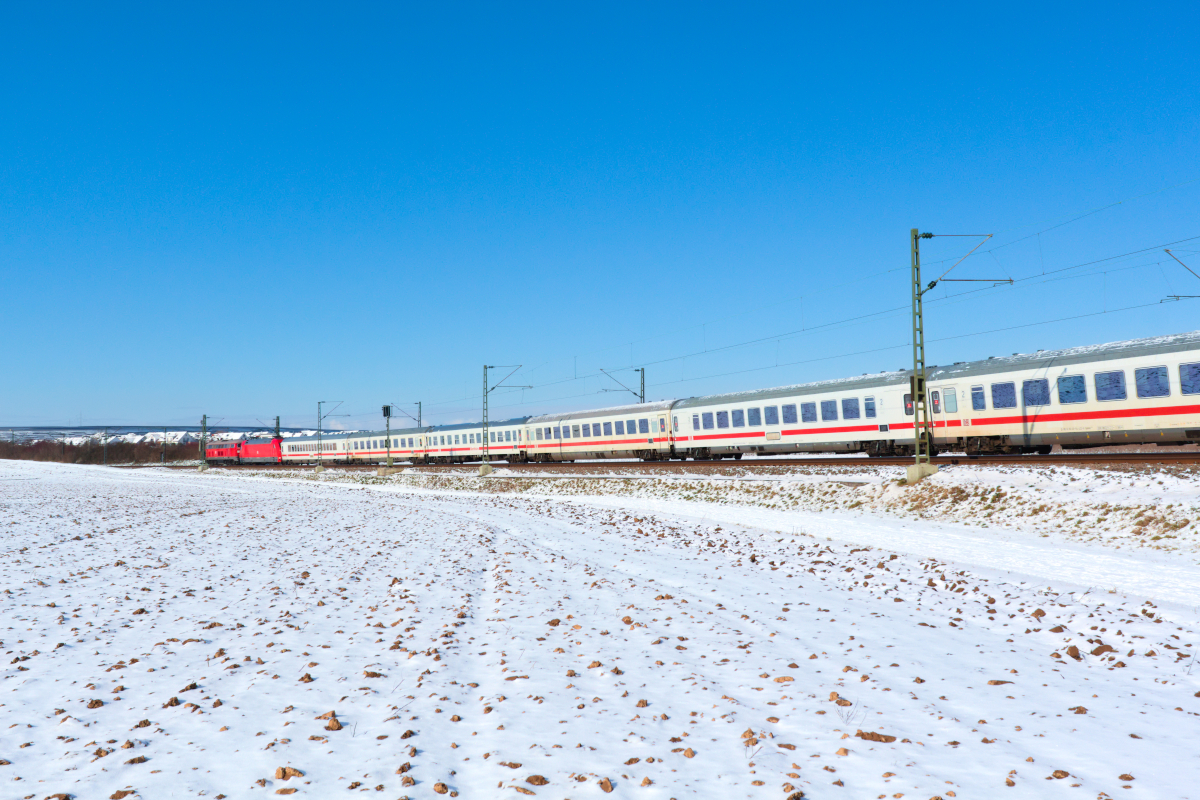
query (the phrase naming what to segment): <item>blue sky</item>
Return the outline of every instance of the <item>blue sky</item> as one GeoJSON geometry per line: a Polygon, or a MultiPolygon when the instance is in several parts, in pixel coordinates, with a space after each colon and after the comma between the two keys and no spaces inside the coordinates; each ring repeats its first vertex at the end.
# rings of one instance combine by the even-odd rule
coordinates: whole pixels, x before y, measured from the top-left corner
{"type": "MultiPolygon", "coordinates": [[[[1200,294],[1200,282],[1161,252],[1168,245],[1200,272],[1200,124],[1195,4],[989,6],[808,8],[797,5],[291,4],[12,5],[0,36],[0,264],[6,303],[0,321],[9,378],[0,384],[0,425],[195,423],[201,414],[239,425],[282,414],[285,424],[313,425],[317,399],[345,400],[343,426],[376,426],[381,403],[424,403],[426,421],[451,422],[478,418],[482,363],[526,365],[510,382],[536,388],[493,394],[492,417],[626,402],[602,368],[632,385],[630,367],[647,366],[647,399],[772,386],[902,367],[909,363],[908,230],[996,234],[955,275],[1025,279],[1010,288],[945,283],[927,297],[930,363],[1200,329],[1200,301],[1158,302],[1170,294],[1200,294]]],[[[948,266],[976,240],[943,238],[924,243],[926,274],[948,266]]]]}

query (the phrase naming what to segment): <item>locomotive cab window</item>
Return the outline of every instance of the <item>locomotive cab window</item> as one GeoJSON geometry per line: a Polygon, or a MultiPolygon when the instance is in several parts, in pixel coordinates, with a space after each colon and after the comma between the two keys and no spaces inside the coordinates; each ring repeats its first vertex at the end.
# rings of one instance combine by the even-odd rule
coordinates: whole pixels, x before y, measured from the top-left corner
{"type": "Polygon", "coordinates": [[[817,421],[816,402],[809,402],[800,404],[801,420],[806,423],[815,422],[817,421]]]}
{"type": "Polygon", "coordinates": [[[1135,369],[1135,384],[1138,398],[1148,398],[1165,397],[1170,395],[1168,372],[1166,366],[1135,369]]]}
{"type": "Polygon", "coordinates": [[[1096,396],[1098,401],[1110,401],[1125,400],[1127,396],[1125,385],[1125,379],[1123,370],[1104,373],[1097,373],[1094,379],[1096,396]]]}

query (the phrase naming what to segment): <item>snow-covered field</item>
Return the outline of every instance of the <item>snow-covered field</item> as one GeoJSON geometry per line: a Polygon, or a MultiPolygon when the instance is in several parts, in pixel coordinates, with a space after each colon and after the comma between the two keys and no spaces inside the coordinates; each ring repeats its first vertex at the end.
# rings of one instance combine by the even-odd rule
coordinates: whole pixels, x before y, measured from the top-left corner
{"type": "MultiPolygon", "coordinates": [[[[1173,540],[1173,550],[1131,545],[1139,534],[1089,537],[1073,517],[1002,504],[997,496],[1025,493],[1057,508],[1075,508],[1069,478],[1059,490],[1014,472],[962,497],[948,478],[904,489],[885,479],[792,486],[753,504],[693,489],[598,491],[513,490],[510,479],[432,484],[327,473],[322,477],[113,469],[0,461],[0,644],[8,661],[0,689],[0,797],[344,797],[503,797],[786,798],[1200,797],[1200,668],[1193,668],[1199,626],[1200,572],[1190,534],[1173,540]],[[936,500],[960,510],[987,502],[994,516],[931,513],[936,500]]],[[[1186,483],[1133,485],[1123,478],[1108,500],[1160,508],[1169,525],[1196,502],[1186,483]]]]}

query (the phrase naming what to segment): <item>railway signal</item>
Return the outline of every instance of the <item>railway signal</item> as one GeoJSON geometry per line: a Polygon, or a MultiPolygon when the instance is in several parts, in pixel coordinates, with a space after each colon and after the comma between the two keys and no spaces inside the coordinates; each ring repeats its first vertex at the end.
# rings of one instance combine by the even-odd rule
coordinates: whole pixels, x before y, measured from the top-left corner
{"type": "Polygon", "coordinates": [[[387,450],[387,465],[389,468],[393,466],[392,457],[390,451],[391,447],[390,426],[390,419],[392,415],[392,407],[389,405],[382,405],[382,413],[386,423],[386,437],[385,442],[387,450]]]}

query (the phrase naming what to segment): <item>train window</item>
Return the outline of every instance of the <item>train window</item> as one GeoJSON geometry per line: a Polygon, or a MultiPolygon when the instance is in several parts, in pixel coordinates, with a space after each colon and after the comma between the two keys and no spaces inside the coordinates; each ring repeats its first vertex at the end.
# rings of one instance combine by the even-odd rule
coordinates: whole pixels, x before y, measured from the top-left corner
{"type": "Polygon", "coordinates": [[[1180,375],[1181,393],[1187,395],[1200,394],[1200,363],[1195,363],[1191,364],[1182,364],[1179,369],[1180,375]]]}
{"type": "Polygon", "coordinates": [[[613,433],[613,426],[612,422],[604,422],[603,425],[603,435],[607,436],[611,436],[613,433]]]}
{"type": "Polygon", "coordinates": [[[591,424],[582,424],[582,437],[591,437],[591,424]]]}
{"type": "Polygon", "coordinates": [[[776,406],[768,406],[764,408],[764,420],[766,425],[779,425],[778,410],[776,406]]]}
{"type": "Polygon", "coordinates": [[[801,420],[806,423],[817,421],[817,417],[816,402],[810,402],[808,403],[802,403],[800,407],[801,413],[801,420]]]}
{"type": "Polygon", "coordinates": [[[679,429],[679,425],[678,416],[673,416],[673,431],[678,434],[679,429]]]}
{"type": "Polygon", "coordinates": [[[761,410],[758,408],[751,408],[747,410],[748,421],[748,425],[752,427],[761,426],[762,422],[761,417],[761,410]]]}
{"type": "Polygon", "coordinates": [[[693,430],[700,430],[700,418],[699,414],[693,414],[692,420],[693,430]]]}
{"type": "Polygon", "coordinates": [[[1170,395],[1168,371],[1164,366],[1135,369],[1135,384],[1138,398],[1147,398],[1164,397],[1170,395]]]}
{"type": "Polygon", "coordinates": [[[1122,400],[1126,399],[1125,379],[1123,370],[1104,373],[1097,373],[1094,379],[1097,400],[1101,401],[1122,400]]]}
{"type": "Polygon", "coordinates": [[[903,397],[904,410],[905,414],[910,416],[914,415],[914,408],[912,394],[905,393],[903,397]]]}
{"type": "Polygon", "coordinates": [[[956,389],[952,387],[949,387],[944,390],[944,408],[947,413],[957,413],[957,394],[956,389]]]}
{"type": "Polygon", "coordinates": [[[876,418],[876,406],[874,397],[865,397],[864,402],[865,416],[868,418],[876,418]]]}
{"type": "Polygon", "coordinates": [[[627,434],[632,435],[636,433],[637,425],[636,420],[631,419],[626,421],[626,426],[627,434]]]}
{"type": "Polygon", "coordinates": [[[797,414],[797,408],[795,404],[782,405],[782,416],[784,424],[794,424],[798,421],[797,414]]]}
{"type": "Polygon", "coordinates": [[[649,422],[647,418],[643,418],[638,420],[638,432],[642,434],[648,434],[650,431],[649,426],[649,422]]]}
{"type": "Polygon", "coordinates": [[[1015,387],[1015,382],[1004,382],[991,385],[992,408],[997,409],[1001,409],[1016,408],[1017,405],[1015,387]]]}
{"type": "Polygon", "coordinates": [[[842,401],[842,415],[843,419],[860,419],[860,407],[858,398],[844,398],[842,401]]]}
{"type": "Polygon", "coordinates": [[[729,411],[718,411],[716,414],[716,418],[717,428],[729,428],[729,411]]]}
{"type": "Polygon", "coordinates": [[[1050,381],[1043,378],[1039,378],[1036,380],[1026,380],[1021,385],[1021,398],[1027,409],[1031,405],[1050,405],[1050,381]]]}
{"type": "Polygon", "coordinates": [[[941,392],[936,390],[929,393],[929,399],[933,413],[941,413],[941,392]]]}
{"type": "Polygon", "coordinates": [[[822,421],[835,421],[838,419],[837,400],[826,400],[820,402],[821,414],[822,421]]]}
{"type": "Polygon", "coordinates": [[[496,443],[497,439],[496,440],[496,435],[497,435],[495,431],[490,431],[489,433],[490,443],[496,443]]]}
{"type": "Polygon", "coordinates": [[[536,440],[543,440],[543,429],[539,427],[539,428],[535,429],[536,440]]]}
{"type": "Polygon", "coordinates": [[[1058,403],[1087,403],[1087,382],[1082,375],[1063,375],[1058,380],[1058,403]]]}
{"type": "Polygon", "coordinates": [[[506,442],[513,441],[512,430],[507,430],[503,433],[505,433],[504,438],[506,442]]]}
{"type": "Polygon", "coordinates": [[[666,421],[665,417],[659,417],[659,433],[666,433],[666,421]]]}
{"type": "Polygon", "coordinates": [[[573,438],[580,438],[580,425],[572,425],[571,433],[573,438]]]}
{"type": "Polygon", "coordinates": [[[731,412],[732,416],[732,427],[745,427],[745,411],[736,409],[731,412]]]}
{"type": "Polygon", "coordinates": [[[702,426],[704,430],[714,429],[714,421],[712,412],[703,412],[701,416],[702,418],[702,426]]]}
{"type": "Polygon", "coordinates": [[[557,440],[561,439],[561,433],[559,427],[553,427],[553,440],[557,440]]]}
{"type": "Polygon", "coordinates": [[[616,420],[614,424],[615,435],[625,435],[625,428],[624,421],[620,420],[616,420]]]}
{"type": "Polygon", "coordinates": [[[984,390],[983,386],[975,386],[971,388],[972,404],[972,410],[978,411],[982,410],[986,410],[986,402],[984,390]]]}
{"type": "MultiPolygon", "coordinates": [[[[548,426],[545,430],[545,434],[547,439],[552,439],[552,428],[548,426]]],[[[557,438],[557,434],[555,433],[553,438],[557,438]]]]}
{"type": "Polygon", "coordinates": [[[1049,383],[1047,379],[1035,379],[1023,381],[1022,396],[1023,402],[1026,407],[1047,406],[1051,404],[1049,388],[1049,383]]]}

